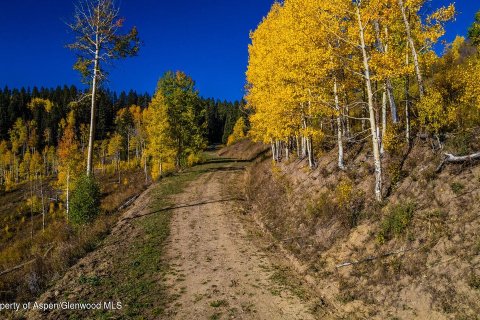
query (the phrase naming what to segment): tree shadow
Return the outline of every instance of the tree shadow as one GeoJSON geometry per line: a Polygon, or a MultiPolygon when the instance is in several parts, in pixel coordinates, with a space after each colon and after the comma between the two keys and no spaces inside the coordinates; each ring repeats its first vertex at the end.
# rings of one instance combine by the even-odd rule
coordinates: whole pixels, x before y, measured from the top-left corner
{"type": "Polygon", "coordinates": [[[122,221],[135,219],[143,217],[150,215],[167,211],[172,210],[187,208],[205,205],[216,203],[230,202],[235,201],[246,201],[246,199],[239,197],[233,197],[231,198],[221,199],[217,200],[203,201],[187,204],[183,204],[165,207],[163,208],[148,212],[144,214],[127,217],[126,217],[120,221],[122,221]]]}

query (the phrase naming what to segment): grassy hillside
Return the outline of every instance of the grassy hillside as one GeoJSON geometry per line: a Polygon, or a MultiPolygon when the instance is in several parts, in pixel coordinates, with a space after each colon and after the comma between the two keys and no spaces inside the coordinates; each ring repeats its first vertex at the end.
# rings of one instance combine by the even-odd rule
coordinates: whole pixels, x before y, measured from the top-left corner
{"type": "Polygon", "coordinates": [[[118,184],[118,176],[114,174],[99,174],[98,179],[100,183],[102,195],[101,206],[103,214],[92,225],[88,226],[89,232],[80,232],[66,222],[65,210],[56,199],[56,194],[51,185],[52,180],[44,182],[46,212],[45,217],[45,231],[42,230],[42,214],[37,210],[31,212],[26,199],[29,194],[30,184],[26,183],[20,185],[11,191],[0,194],[1,243],[0,250],[0,301],[17,301],[30,300],[36,297],[48,286],[63,275],[66,271],[76,260],[95,248],[101,241],[118,219],[118,209],[129,199],[143,191],[146,186],[144,180],[144,173],[140,170],[132,170],[123,173],[122,182],[118,184]]]}

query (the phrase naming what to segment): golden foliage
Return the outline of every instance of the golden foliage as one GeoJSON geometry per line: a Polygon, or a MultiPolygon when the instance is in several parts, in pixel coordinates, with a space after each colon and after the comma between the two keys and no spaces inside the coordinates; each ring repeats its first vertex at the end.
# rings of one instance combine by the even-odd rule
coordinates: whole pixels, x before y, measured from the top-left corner
{"type": "Polygon", "coordinates": [[[233,144],[246,138],[247,134],[247,127],[245,123],[244,117],[240,117],[236,122],[234,126],[232,134],[228,137],[227,142],[228,146],[233,144]]]}

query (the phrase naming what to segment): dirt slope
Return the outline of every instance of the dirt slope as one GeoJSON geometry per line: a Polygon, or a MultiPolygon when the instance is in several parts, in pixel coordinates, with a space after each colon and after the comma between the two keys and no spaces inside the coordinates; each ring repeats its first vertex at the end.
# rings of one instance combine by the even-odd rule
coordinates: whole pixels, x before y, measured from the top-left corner
{"type": "Polygon", "coordinates": [[[435,172],[442,157],[440,152],[435,153],[426,142],[417,141],[408,154],[384,159],[386,185],[390,185],[389,195],[382,204],[376,204],[372,198],[373,182],[373,169],[368,147],[356,146],[347,153],[347,171],[337,170],[337,150],[325,151],[318,159],[318,167],[310,171],[307,161],[293,158],[274,167],[268,157],[249,168],[247,178],[247,196],[251,205],[251,211],[273,236],[277,245],[282,244],[301,266],[299,270],[318,288],[318,292],[332,304],[336,303],[335,316],[339,319],[480,319],[480,166],[476,162],[447,166],[440,172],[435,172]]]}
{"type": "MultiPolygon", "coordinates": [[[[118,276],[116,267],[120,265],[120,261],[128,259],[128,247],[132,246],[138,238],[144,236],[144,230],[134,223],[129,223],[132,217],[148,213],[150,200],[155,189],[155,185],[143,193],[129,210],[125,212],[122,218],[118,224],[107,238],[102,246],[78,261],[55,286],[41,296],[37,301],[38,303],[80,302],[119,301],[123,302],[121,297],[114,294],[111,297],[103,288],[112,284],[111,280],[115,281],[118,276]]],[[[63,319],[71,318],[73,319],[82,318],[86,313],[58,310],[54,310],[50,312],[43,312],[39,310],[31,310],[21,318],[32,319],[63,319]]],[[[96,318],[96,314],[89,314],[88,317],[96,318]]]]}
{"type": "Polygon", "coordinates": [[[253,142],[249,139],[245,139],[232,145],[223,148],[219,150],[218,155],[225,158],[232,158],[246,160],[252,160],[256,158],[260,155],[270,150],[270,146],[264,144],[260,142],[253,142]]]}

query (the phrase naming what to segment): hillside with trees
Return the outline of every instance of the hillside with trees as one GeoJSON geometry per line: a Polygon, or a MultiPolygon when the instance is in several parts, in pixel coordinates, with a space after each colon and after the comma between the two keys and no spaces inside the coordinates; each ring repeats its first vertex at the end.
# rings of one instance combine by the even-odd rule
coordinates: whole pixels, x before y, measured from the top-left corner
{"type": "Polygon", "coordinates": [[[282,248],[293,255],[299,269],[329,305],[334,304],[340,317],[419,318],[451,319],[474,318],[478,315],[478,252],[479,142],[478,135],[480,122],[478,81],[479,77],[478,16],[468,31],[468,38],[458,36],[439,56],[434,49],[445,32],[445,25],[455,17],[456,11],[453,4],[429,12],[426,1],[340,1],[320,2],[290,0],[273,4],[269,13],[252,34],[249,50],[247,109],[252,111],[250,137],[271,146],[271,160],[259,161],[250,171],[247,181],[247,194],[257,218],[282,248]]]}
{"type": "MultiPolygon", "coordinates": [[[[0,91],[1,134],[0,145],[0,196],[2,203],[0,210],[4,216],[2,220],[2,246],[6,251],[1,263],[4,270],[40,253],[42,245],[28,254],[33,242],[37,245],[44,241],[35,238],[55,228],[68,228],[72,193],[85,170],[89,131],[89,102],[81,99],[87,92],[74,86],[54,88],[13,89],[5,88],[0,91]],[[25,248],[15,257],[10,256],[11,247],[20,240],[25,248]]],[[[138,94],[134,91],[115,93],[101,88],[98,93],[94,153],[94,167],[103,189],[103,199],[116,185],[127,190],[116,190],[120,193],[125,192],[118,200],[103,209],[110,212],[127,200],[142,190],[143,186],[176,169],[184,168],[201,160],[199,152],[209,144],[221,142],[232,133],[234,121],[244,113],[240,102],[231,103],[202,98],[195,89],[193,80],[183,73],[170,72],[163,77],[153,99],[147,94],[138,94]],[[189,95],[177,97],[175,92],[181,92],[188,87],[189,95]],[[129,180],[140,181],[136,189],[124,184],[130,184],[129,180]],[[195,132],[182,132],[182,128],[190,128],[195,132]],[[185,114],[186,118],[179,118],[178,114],[185,114]],[[168,103],[178,98],[183,100],[168,103]]]]}
{"type": "Polygon", "coordinates": [[[480,319],[480,10],[465,34],[448,43],[442,39],[459,14],[454,3],[434,8],[427,0],[284,0],[273,3],[267,15],[250,34],[244,98],[236,102],[204,97],[192,76],[181,70],[162,71],[153,93],[109,90],[110,71],[122,60],[141,59],[144,46],[141,29],[126,23],[115,0],[82,0],[76,3],[71,19],[66,22],[70,38],[65,50],[74,56],[79,86],[0,88],[0,316],[9,319],[439,319],[480,319]],[[49,307],[60,301],[106,304],[97,309],[25,308],[18,312],[4,307],[33,300],[49,307]]]}

